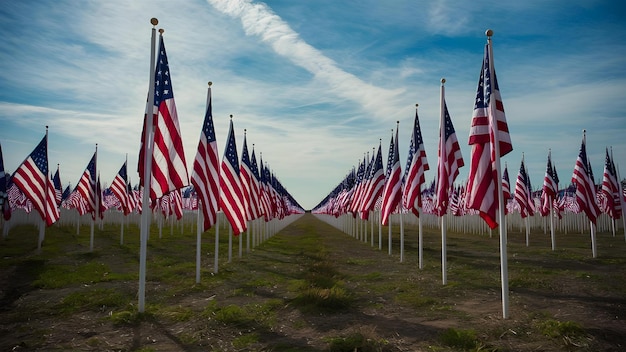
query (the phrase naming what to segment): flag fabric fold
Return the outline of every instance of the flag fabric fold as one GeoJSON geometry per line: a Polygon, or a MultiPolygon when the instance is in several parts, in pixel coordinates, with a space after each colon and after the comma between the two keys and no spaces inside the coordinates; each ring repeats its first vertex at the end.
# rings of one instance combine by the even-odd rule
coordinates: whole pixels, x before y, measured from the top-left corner
{"type": "MultiPolygon", "coordinates": [[[[155,71],[154,107],[152,107],[154,132],[152,139],[152,156],[150,190],[150,197],[153,201],[172,191],[185,187],[189,184],[184,152],[172,86],[168,61],[162,35],[160,39],[158,58],[155,71]]],[[[142,136],[142,145],[139,158],[139,170],[140,184],[144,184],[145,151],[144,138],[147,126],[145,118],[142,136]]],[[[147,113],[152,109],[148,108],[147,113]]]]}
{"type": "Polygon", "coordinates": [[[447,211],[449,204],[450,195],[453,189],[454,182],[459,173],[459,168],[465,165],[462,157],[460,148],[452,122],[446,106],[445,100],[443,100],[443,107],[442,118],[440,126],[440,139],[438,153],[438,162],[436,194],[436,208],[438,216],[443,216],[447,211]]]}
{"type": "Polygon", "coordinates": [[[80,216],[86,213],[92,213],[92,218],[95,219],[96,205],[96,165],[97,151],[94,153],[80,179],[75,189],[82,198],[85,207],[78,208],[80,216]]]}
{"type": "Polygon", "coordinates": [[[595,224],[600,211],[600,210],[596,202],[596,197],[595,186],[591,169],[586,150],[586,141],[584,135],[583,138],[578,156],[575,165],[572,177],[572,182],[576,188],[576,202],[581,210],[585,212],[591,222],[595,224]]]}
{"type": "Polygon", "coordinates": [[[54,224],[59,218],[59,210],[56,204],[56,198],[53,183],[48,172],[48,142],[47,133],[33,151],[16,170],[13,175],[12,181],[25,196],[29,200],[45,222],[47,226],[54,224]]]}
{"type": "Polygon", "coordinates": [[[483,219],[491,229],[498,226],[496,216],[499,205],[498,184],[499,181],[496,158],[500,158],[513,150],[500,92],[495,71],[490,63],[490,55],[491,47],[488,43],[485,47],[485,53],[479,79],[468,144],[472,146],[470,160],[470,168],[468,179],[466,206],[470,209],[478,210],[483,219]],[[499,146],[499,155],[496,155],[496,138],[499,146]]]}
{"type": "Polygon", "coordinates": [[[212,114],[212,106],[211,87],[208,90],[208,101],[203,126],[198,145],[197,153],[194,161],[191,182],[198,195],[198,199],[202,205],[203,223],[203,230],[206,231],[213,226],[216,222],[219,206],[218,202],[220,195],[220,183],[219,160],[215,133],[212,114]]]}
{"type": "Polygon", "coordinates": [[[220,175],[220,193],[219,204],[230,224],[235,237],[245,231],[247,227],[246,222],[242,188],[239,172],[239,167],[233,123],[231,119],[225,154],[222,159],[220,175]]]}
{"type": "Polygon", "coordinates": [[[398,128],[396,128],[395,141],[392,137],[392,143],[390,147],[391,152],[389,156],[388,164],[391,164],[387,171],[388,175],[383,192],[381,210],[381,221],[382,225],[387,226],[391,215],[396,209],[401,200],[402,195],[401,188],[401,169],[399,159],[398,136],[398,128]]]}
{"type": "Polygon", "coordinates": [[[407,161],[407,167],[405,171],[405,178],[403,194],[404,207],[419,217],[419,210],[422,206],[421,191],[421,186],[425,181],[424,172],[430,169],[426,156],[418,116],[416,108],[415,118],[407,161]]]}

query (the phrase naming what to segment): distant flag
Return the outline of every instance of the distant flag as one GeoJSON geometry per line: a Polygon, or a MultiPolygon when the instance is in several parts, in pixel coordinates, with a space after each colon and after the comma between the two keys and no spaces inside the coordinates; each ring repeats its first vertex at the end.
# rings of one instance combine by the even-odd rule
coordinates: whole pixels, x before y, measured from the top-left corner
{"type": "Polygon", "coordinates": [[[252,175],[250,168],[250,162],[248,150],[247,145],[247,134],[244,128],[244,139],[243,144],[241,161],[240,168],[240,176],[243,199],[242,199],[246,217],[246,220],[253,220],[254,218],[252,212],[250,196],[252,191],[251,189],[252,175]]]}
{"type": "Polygon", "coordinates": [[[528,176],[524,162],[523,157],[522,159],[519,172],[516,180],[515,195],[515,199],[520,207],[520,213],[522,218],[525,218],[530,215],[533,215],[533,212],[531,202],[532,202],[531,191],[528,187],[529,181],[528,176]]]}
{"type": "MultiPolygon", "coordinates": [[[[155,83],[153,115],[154,119],[153,154],[151,171],[150,198],[154,201],[170,191],[182,188],[189,184],[182,139],[178,119],[171,81],[168,61],[162,35],[160,35],[160,42],[158,58],[155,73],[155,83]]],[[[140,152],[138,170],[139,170],[140,184],[144,185],[145,149],[143,138],[140,152]]],[[[146,120],[144,124],[142,139],[146,131],[146,120]]]]}
{"type": "Polygon", "coordinates": [[[59,211],[56,204],[54,188],[48,172],[47,137],[47,131],[45,136],[33,151],[16,170],[12,178],[13,182],[19,189],[31,202],[33,206],[39,213],[48,227],[59,219],[59,211]]]}
{"type": "Polygon", "coordinates": [[[421,191],[421,186],[425,181],[424,172],[430,168],[426,157],[416,106],[415,118],[407,162],[407,167],[405,171],[405,180],[403,196],[405,208],[410,210],[417,216],[419,216],[419,210],[422,206],[421,191]]]}
{"type": "Polygon", "coordinates": [[[118,172],[111,184],[110,188],[112,192],[115,196],[120,202],[122,209],[124,215],[128,215],[132,210],[129,206],[128,175],[127,177],[127,162],[125,161],[118,172]]]}
{"type": "Polygon", "coordinates": [[[391,161],[391,165],[388,169],[388,177],[386,181],[383,193],[381,211],[381,223],[385,226],[389,224],[389,218],[400,202],[402,197],[401,184],[401,171],[399,158],[398,137],[398,131],[399,127],[396,127],[395,142],[392,138],[393,144],[393,152],[389,159],[391,161]]]}
{"type": "Polygon", "coordinates": [[[470,131],[469,142],[472,146],[469,171],[466,203],[468,208],[480,211],[480,215],[490,228],[498,227],[496,216],[499,205],[498,184],[499,180],[498,172],[499,159],[513,150],[507,123],[495,71],[490,61],[490,40],[485,47],[485,53],[480,75],[470,131]],[[499,155],[496,155],[496,140],[498,141],[499,155]]]}
{"type": "Polygon", "coordinates": [[[60,206],[62,199],[62,186],[60,178],[59,170],[59,166],[57,163],[57,169],[52,179],[55,192],[55,199],[58,207],[59,206],[60,206]]]}
{"type": "Polygon", "coordinates": [[[549,152],[547,161],[546,172],[544,176],[544,180],[542,190],[541,201],[541,205],[540,212],[542,216],[546,216],[550,214],[551,209],[553,208],[552,204],[556,197],[558,190],[558,183],[559,181],[555,171],[553,168],[551,160],[551,152],[549,152]]]}
{"type": "Polygon", "coordinates": [[[0,144],[0,210],[2,211],[4,219],[8,221],[11,216],[11,210],[8,198],[7,188],[8,184],[9,176],[5,171],[3,161],[2,149],[0,144]]]}
{"type": "Polygon", "coordinates": [[[71,188],[69,184],[65,189],[62,194],[62,202],[66,200],[67,200],[71,193],[71,188]]]}
{"type": "Polygon", "coordinates": [[[508,173],[508,169],[506,165],[505,164],[505,168],[503,172],[502,178],[502,182],[503,198],[505,202],[509,199],[511,198],[510,187],[510,181],[508,173]]]}
{"type": "Polygon", "coordinates": [[[220,178],[219,171],[219,160],[215,133],[212,115],[212,107],[211,88],[209,85],[207,96],[207,106],[205,114],[203,126],[193,167],[191,182],[198,195],[198,199],[202,205],[203,223],[203,230],[206,231],[216,223],[218,208],[220,178]]]}
{"type": "Polygon", "coordinates": [[[241,188],[241,182],[239,172],[239,165],[237,153],[235,136],[232,119],[231,118],[227,144],[221,165],[220,180],[220,192],[219,205],[231,225],[234,236],[238,235],[246,230],[246,225],[245,212],[243,200],[243,194],[241,188]]]}
{"type": "MultiPolygon", "coordinates": [[[[81,177],[76,187],[76,189],[83,199],[85,204],[84,212],[91,212],[94,220],[96,216],[96,170],[97,150],[96,150],[81,177]]],[[[80,216],[84,214],[79,207],[80,216]]]]}
{"type": "Polygon", "coordinates": [[[594,185],[593,177],[586,151],[586,140],[584,132],[583,137],[578,157],[576,161],[572,178],[572,182],[576,188],[576,202],[580,208],[585,212],[591,222],[595,224],[600,211],[596,202],[595,183],[594,185]]]}
{"type": "Polygon", "coordinates": [[[361,210],[362,212],[362,218],[367,220],[369,216],[369,212],[375,209],[376,202],[381,195],[385,184],[385,175],[383,168],[381,145],[380,144],[371,169],[369,185],[363,201],[361,210]]]}
{"type": "Polygon", "coordinates": [[[443,110],[442,112],[440,128],[440,138],[438,156],[438,162],[436,194],[437,194],[436,203],[436,208],[438,216],[442,216],[446,213],[449,203],[449,198],[454,186],[454,182],[459,173],[459,168],[465,165],[464,163],[456,134],[444,99],[442,105],[443,110]]]}
{"type": "Polygon", "coordinates": [[[616,170],[616,169],[607,147],[606,152],[605,162],[601,192],[603,193],[606,199],[606,207],[605,211],[612,219],[620,219],[622,210],[619,193],[619,187],[616,170]]]}
{"type": "Polygon", "coordinates": [[[252,203],[254,213],[256,218],[263,216],[263,209],[261,203],[261,190],[260,177],[259,170],[255,154],[254,146],[253,144],[253,148],[250,163],[251,161],[250,169],[252,173],[252,184],[251,205],[252,203]]]}
{"type": "Polygon", "coordinates": [[[100,178],[100,174],[98,172],[96,187],[96,201],[98,204],[98,210],[97,212],[100,219],[104,219],[104,212],[105,212],[107,208],[104,202],[104,191],[101,186],[100,178]]]}

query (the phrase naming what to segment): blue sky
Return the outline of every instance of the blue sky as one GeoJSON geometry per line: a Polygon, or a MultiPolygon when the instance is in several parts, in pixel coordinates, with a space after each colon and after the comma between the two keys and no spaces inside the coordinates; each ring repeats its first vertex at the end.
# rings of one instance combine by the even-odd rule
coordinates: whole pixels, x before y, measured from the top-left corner
{"type": "Polygon", "coordinates": [[[311,208],[326,196],[381,138],[385,159],[392,130],[400,120],[400,160],[404,168],[416,102],[430,168],[426,173],[427,183],[435,177],[438,138],[440,79],[446,77],[446,101],[466,161],[457,182],[467,179],[470,151],[467,141],[487,29],[493,29],[494,61],[514,149],[502,161],[508,165],[510,178],[516,178],[523,152],[533,187],[541,187],[549,148],[562,185],[569,183],[582,138],[582,130],[587,129],[587,150],[597,182],[601,181],[605,148],[610,146],[623,179],[626,174],[626,7],[619,1],[570,0],[564,1],[375,1],[293,0],[253,1],[200,0],[188,1],[27,1],[6,2],[0,9],[0,30],[4,37],[0,60],[0,139],[6,170],[12,172],[39,142],[49,124],[49,159],[52,170],[60,163],[62,183],[76,185],[98,143],[98,168],[103,182],[110,183],[128,154],[131,182],[137,183],[136,164],[149,75],[150,17],[157,17],[163,30],[188,167],[193,164],[204,114],[208,81],[212,81],[213,111],[219,152],[223,154],[229,118],[232,113],[240,153],[246,128],[249,146],[259,153],[303,208],[311,208]]]}

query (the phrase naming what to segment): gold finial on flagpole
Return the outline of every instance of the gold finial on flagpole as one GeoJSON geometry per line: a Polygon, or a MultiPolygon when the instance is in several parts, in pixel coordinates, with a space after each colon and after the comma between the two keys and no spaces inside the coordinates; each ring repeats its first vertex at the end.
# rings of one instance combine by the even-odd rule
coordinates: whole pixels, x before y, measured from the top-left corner
{"type": "Polygon", "coordinates": [[[158,25],[158,19],[153,17],[153,18],[150,19],[150,23],[154,26],[158,25]]]}
{"type": "Polygon", "coordinates": [[[493,35],[493,30],[489,29],[487,29],[485,33],[486,36],[488,37],[492,37],[493,35]]]}
{"type": "Polygon", "coordinates": [[[416,108],[420,105],[418,103],[415,104],[416,108]]]}
{"type": "Polygon", "coordinates": [[[208,84],[209,88],[212,84],[212,81],[209,81],[208,84]]]}
{"type": "Polygon", "coordinates": [[[164,32],[164,29],[160,28],[158,31],[160,34],[161,36],[164,32]]]}
{"type": "Polygon", "coordinates": [[[446,80],[445,78],[441,78],[441,81],[442,85],[445,84],[446,80]]]}
{"type": "Polygon", "coordinates": [[[230,118],[232,121],[233,116],[234,115],[230,114],[230,118]]]}

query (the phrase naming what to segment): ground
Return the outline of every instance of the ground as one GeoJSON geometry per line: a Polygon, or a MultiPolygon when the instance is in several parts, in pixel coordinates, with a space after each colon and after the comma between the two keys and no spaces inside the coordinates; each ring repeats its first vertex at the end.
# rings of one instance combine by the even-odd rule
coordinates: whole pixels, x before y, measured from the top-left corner
{"type": "Polygon", "coordinates": [[[348,235],[307,214],[248,252],[244,241],[241,258],[238,253],[238,238],[234,239],[233,257],[228,262],[227,231],[222,232],[219,273],[213,273],[214,236],[204,235],[201,284],[195,283],[195,234],[186,228],[186,235],[150,235],[145,314],[137,313],[137,237],[129,227],[125,245],[118,244],[117,228],[111,225],[97,233],[96,250],[89,252],[88,235],[74,235],[74,228],[50,230],[41,253],[33,247],[33,229],[17,228],[1,243],[3,258],[0,274],[0,350],[13,351],[85,350],[104,351],[396,351],[620,351],[626,348],[626,244],[623,237],[598,233],[598,258],[592,258],[587,234],[558,235],[559,250],[550,250],[549,235],[533,234],[528,248],[523,234],[510,232],[508,248],[509,284],[509,318],[503,319],[498,235],[447,233],[447,284],[442,284],[441,261],[441,234],[438,229],[426,229],[424,235],[424,268],[418,268],[416,226],[405,226],[404,261],[400,262],[398,229],[394,227],[392,254],[388,254],[386,226],[383,230],[382,250],[378,248],[378,231],[375,226],[375,244],[348,235]]]}

